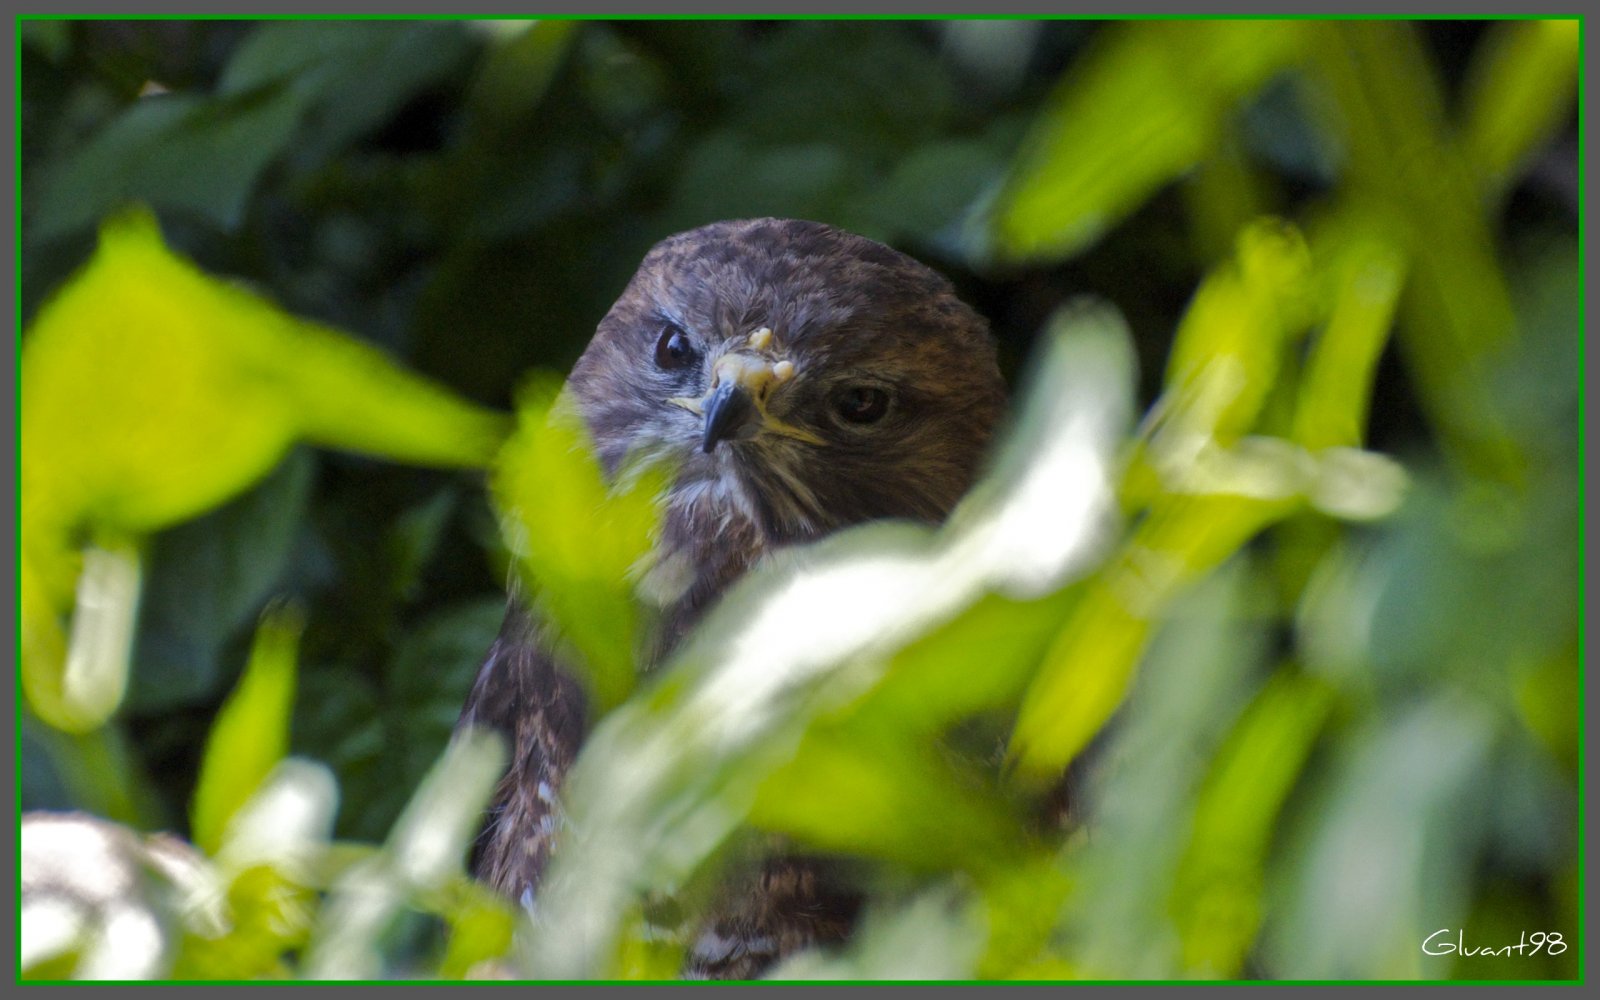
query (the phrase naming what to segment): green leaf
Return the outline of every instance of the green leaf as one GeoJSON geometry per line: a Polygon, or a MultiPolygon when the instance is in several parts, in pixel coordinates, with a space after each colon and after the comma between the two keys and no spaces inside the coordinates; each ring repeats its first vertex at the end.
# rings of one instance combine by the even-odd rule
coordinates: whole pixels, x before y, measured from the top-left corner
{"type": "Polygon", "coordinates": [[[1490,803],[1501,794],[1485,781],[1492,758],[1495,708],[1437,687],[1432,693],[1373,717],[1342,738],[1331,760],[1332,770],[1307,802],[1306,821],[1291,828],[1286,849],[1275,856],[1267,903],[1274,917],[1255,953],[1263,974],[1275,978],[1442,978],[1451,960],[1423,954],[1421,943],[1439,928],[1459,928],[1467,915],[1473,879],[1463,876],[1483,861],[1479,850],[1490,803]]]}
{"type": "Polygon", "coordinates": [[[55,20],[21,19],[19,25],[21,41],[24,46],[35,50],[52,62],[60,62],[68,53],[71,47],[71,22],[67,20],[55,20]]]}
{"type": "Polygon", "coordinates": [[[518,915],[505,900],[479,882],[463,882],[457,893],[458,897],[446,909],[449,925],[449,935],[445,953],[439,961],[438,977],[446,979],[468,978],[487,963],[503,961],[512,949],[518,915]]]}
{"type": "Polygon", "coordinates": [[[257,298],[209,279],[164,249],[153,217],[141,213],[121,216],[106,225],[96,256],[43,308],[24,341],[21,363],[24,518],[63,532],[86,516],[137,532],[164,527],[209,508],[262,476],[286,450],[295,426],[288,400],[246,362],[248,350],[272,339],[286,320],[257,298]]]}
{"type": "Polygon", "coordinates": [[[1149,512],[1119,555],[1088,584],[1025,692],[1010,750],[1022,774],[1034,781],[1051,781],[1093,737],[1121,704],[1152,628],[1167,605],[1183,588],[1214,569],[1262,528],[1298,509],[1307,493],[1315,493],[1329,468],[1277,439],[1240,438],[1254,425],[1277,379],[1288,336],[1309,321],[1312,303],[1310,254],[1296,229],[1265,219],[1240,233],[1236,257],[1207,276],[1182,320],[1169,359],[1165,392],[1152,409],[1141,445],[1126,474],[1133,503],[1149,505],[1149,512]]]}
{"type": "Polygon", "coordinates": [[[407,790],[419,782],[450,738],[466,696],[505,615],[505,601],[498,596],[451,606],[433,615],[401,637],[386,676],[387,758],[390,775],[402,778],[399,785],[407,790]]]}
{"type": "Polygon", "coordinates": [[[1449,452],[1467,471],[1516,487],[1527,471],[1489,385],[1518,336],[1506,280],[1496,259],[1495,240],[1483,208],[1482,189],[1445,119],[1443,89],[1416,26],[1393,21],[1341,21],[1318,24],[1310,62],[1330,99],[1318,104],[1348,150],[1347,199],[1384,221],[1402,239],[1398,248],[1406,255],[1410,280],[1400,306],[1400,339],[1420,400],[1449,452]]]}
{"type": "Polygon", "coordinates": [[[494,31],[490,48],[482,61],[467,102],[476,127],[488,130],[507,127],[528,116],[544,96],[562,65],[580,26],[577,22],[557,20],[537,20],[518,25],[501,22],[477,23],[481,27],[494,31]]]}
{"type": "Polygon", "coordinates": [[[692,228],[707,219],[770,216],[798,218],[835,218],[856,191],[871,189],[873,176],[866,166],[832,143],[817,140],[761,143],[729,128],[702,139],[685,155],[658,228],[668,231],[692,228]]]}
{"type": "Polygon", "coordinates": [[[223,842],[228,822],[286,754],[294,695],[296,664],[296,646],[303,623],[297,612],[276,611],[263,619],[244,675],[220,711],[207,741],[191,809],[191,826],[194,842],[207,854],[214,854],[223,842]]]}
{"type": "Polygon", "coordinates": [[[1331,299],[1330,314],[1313,342],[1293,417],[1293,440],[1314,451],[1330,447],[1359,447],[1365,439],[1370,397],[1380,356],[1388,341],[1405,278],[1405,257],[1377,227],[1354,211],[1344,212],[1324,242],[1318,242],[1316,257],[1331,299]]]}
{"type": "Polygon", "coordinates": [[[348,800],[364,803],[360,811],[340,814],[342,835],[364,839],[380,839],[398,817],[406,802],[451,739],[465,697],[506,612],[504,598],[492,597],[448,605],[395,637],[378,687],[348,664],[318,664],[306,671],[295,706],[294,751],[327,762],[336,769],[348,800]]]}
{"type": "Polygon", "coordinates": [[[882,713],[887,723],[930,732],[974,714],[1015,704],[1048,644],[1059,629],[1074,592],[1070,591],[1021,602],[995,593],[985,595],[960,614],[898,650],[881,684],[864,698],[859,712],[882,713]]]}
{"type": "Polygon", "coordinates": [[[143,769],[138,749],[131,743],[123,728],[114,722],[78,734],[56,725],[43,725],[35,715],[25,710],[22,714],[21,736],[23,744],[22,808],[75,809],[144,830],[157,830],[173,826],[151,776],[143,769]],[[45,766],[59,778],[59,792],[66,795],[67,801],[30,801],[39,791],[35,783],[36,770],[45,766]]]}
{"type": "Polygon", "coordinates": [[[1491,25],[1475,53],[1465,86],[1462,138],[1464,154],[1493,198],[1503,197],[1533,153],[1565,124],[1577,99],[1581,21],[1575,19],[1501,22],[1491,25]]]}
{"type": "Polygon", "coordinates": [[[294,95],[295,102],[306,109],[307,123],[295,155],[311,159],[330,154],[388,120],[416,93],[445,75],[470,56],[473,46],[461,25],[402,21],[347,21],[331,31],[329,25],[313,21],[279,21],[262,24],[235,50],[219,83],[219,93],[228,98],[280,87],[294,95]]]}
{"type": "Polygon", "coordinates": [[[209,99],[181,93],[140,98],[73,154],[50,165],[40,184],[29,237],[34,242],[46,241],[89,226],[128,201],[148,202],[164,209],[191,212],[227,231],[238,227],[260,174],[288,144],[301,115],[301,101],[292,94],[274,89],[226,99],[209,99]]]}
{"type": "Polygon", "coordinates": [[[1024,695],[1011,750],[1021,773],[1034,782],[1050,780],[1081,751],[1121,705],[1153,625],[1176,594],[1218,566],[1260,531],[1309,504],[1336,516],[1367,520],[1396,509],[1407,481],[1403,469],[1383,456],[1335,445],[1364,414],[1370,376],[1399,284],[1392,257],[1361,243],[1340,257],[1333,316],[1314,356],[1313,382],[1299,403],[1306,433],[1325,447],[1316,455],[1279,438],[1248,436],[1278,382],[1287,341],[1318,314],[1310,253],[1296,229],[1265,219],[1240,233],[1236,259],[1215,270],[1202,284],[1179,327],[1169,361],[1165,391],[1153,408],[1126,474],[1124,499],[1149,511],[1117,558],[1088,584],[1024,695]]]}
{"type": "Polygon", "coordinates": [[[651,546],[659,517],[657,503],[668,481],[666,471],[657,466],[626,471],[615,489],[608,484],[581,425],[557,398],[557,382],[547,378],[530,383],[519,406],[519,427],[499,459],[492,486],[528,594],[577,651],[591,691],[602,711],[620,702],[632,690],[642,611],[634,594],[635,579],[651,546]]]}
{"type": "Polygon", "coordinates": [[[296,450],[256,488],[212,513],[160,533],[152,540],[135,661],[136,665],[127,702],[131,711],[148,713],[210,697],[228,676],[217,660],[227,641],[255,619],[285,573],[307,510],[315,463],[308,451],[296,450]]]}
{"type": "Polygon", "coordinates": [[[487,802],[506,765],[506,749],[497,733],[472,731],[451,742],[411,798],[379,853],[357,861],[339,875],[318,915],[305,956],[302,974],[307,978],[371,978],[383,969],[383,937],[407,905],[418,906],[424,897],[449,891],[462,878],[464,858],[487,802]]]}
{"type": "Polygon", "coordinates": [[[1281,671],[1259,692],[1216,755],[1196,799],[1192,833],[1173,886],[1173,905],[1183,943],[1184,965],[1193,974],[1231,979],[1239,975],[1262,918],[1261,892],[1263,873],[1279,810],[1295,784],[1332,705],[1332,689],[1317,677],[1281,671]]]}
{"type": "Polygon", "coordinates": [[[897,243],[909,237],[929,243],[959,224],[979,194],[1001,176],[1005,157],[999,142],[989,138],[969,139],[962,138],[936,141],[919,147],[898,161],[881,182],[868,185],[851,196],[847,209],[855,226],[866,235],[897,243]]]}
{"type": "Polygon", "coordinates": [[[404,746],[397,746],[391,727],[387,726],[383,701],[367,676],[344,663],[315,663],[301,673],[291,726],[292,752],[326,762],[335,771],[346,801],[367,803],[364,809],[343,811],[339,817],[340,836],[376,841],[384,835],[401,809],[412,786],[396,778],[392,758],[403,755],[404,746]]]}
{"type": "Polygon", "coordinates": [[[1226,444],[1253,427],[1279,376],[1282,355],[1291,337],[1302,330],[1310,314],[1312,261],[1306,244],[1296,227],[1271,218],[1256,221],[1238,233],[1234,258],[1209,274],[1196,292],[1175,333],[1167,368],[1164,398],[1156,410],[1165,426],[1163,432],[1176,437],[1212,437],[1226,444]]]}
{"type": "Polygon", "coordinates": [[[987,874],[980,885],[988,932],[985,950],[975,974],[979,978],[1026,978],[1059,979],[1075,977],[1067,970],[1031,975],[1030,970],[1053,960],[1048,948],[1074,884],[1063,863],[1064,853],[1051,843],[1041,849],[1035,849],[1030,855],[987,874]]]}
{"type": "MultiPolygon", "coordinates": [[[[165,248],[153,216],[136,210],[107,222],[95,257],[43,308],[24,339],[20,364],[24,638],[24,673],[42,717],[81,727],[89,718],[67,723],[71,708],[48,703],[71,659],[60,622],[78,585],[77,537],[85,528],[107,537],[134,538],[188,519],[234,496],[264,476],[297,438],[430,465],[485,464],[504,434],[502,419],[396,367],[380,352],[327,329],[300,322],[244,289],[211,278],[165,248]]],[[[90,716],[105,717],[122,691],[121,683],[105,685],[90,716]]]]}
{"type": "Polygon", "coordinates": [[[1072,885],[1055,939],[1083,976],[1099,978],[1174,978],[1181,972],[1181,948],[1171,917],[1172,893],[1204,769],[1251,698],[1266,665],[1274,628],[1270,592],[1248,555],[1233,560],[1180,597],[1161,618],[1124,712],[1068,794],[1086,804],[1084,825],[1063,851],[1062,864],[1072,885]]]}
{"type": "Polygon", "coordinates": [[[153,217],[137,211],[109,221],[94,259],[44,308],[25,339],[21,362],[25,512],[61,531],[85,516],[133,531],[150,531],[196,515],[262,477],[298,435],[331,446],[374,452],[399,460],[448,465],[485,463],[501,437],[501,420],[394,366],[380,352],[327,329],[299,322],[244,289],[211,278],[164,248],[153,217]]]}
{"type": "Polygon", "coordinates": [[[1181,188],[1188,216],[1195,258],[1206,263],[1226,256],[1232,251],[1238,233],[1255,220],[1267,215],[1272,198],[1270,176],[1259,169],[1245,153],[1239,127],[1229,127],[1184,181],[1181,188]]]}
{"type": "Polygon", "coordinates": [[[729,125],[764,148],[821,141],[856,163],[877,162],[940,135],[958,107],[958,89],[950,71],[931,49],[888,24],[811,21],[758,41],[750,59],[740,60],[735,85],[744,89],[746,98],[734,106],[729,125]],[[773,72],[773,67],[789,67],[787,72],[773,72]]]}
{"type": "Polygon", "coordinates": [[[1241,100],[1299,55],[1307,27],[1297,22],[1247,21],[1187,22],[1144,22],[1104,33],[1098,46],[1075,66],[1050,100],[1001,197],[994,220],[998,250],[1017,259],[1057,259],[1083,251],[1157,189],[1201,161],[1217,140],[1224,122],[1241,100]]]}
{"type": "Polygon", "coordinates": [[[753,825],[793,835],[802,843],[830,850],[891,859],[923,870],[959,869],[986,874],[1014,862],[1024,854],[1021,820],[993,790],[983,788],[976,773],[964,773],[937,754],[931,742],[912,738],[908,732],[875,724],[877,719],[856,719],[812,725],[790,759],[764,780],[749,813],[753,825]]]}
{"type": "Polygon", "coordinates": [[[506,435],[508,422],[503,416],[469,403],[448,389],[400,368],[384,353],[332,329],[281,317],[283,341],[258,345],[272,352],[252,358],[282,391],[300,432],[307,441],[333,448],[368,453],[399,462],[440,467],[486,467],[506,435]]]}
{"type": "Polygon", "coordinates": [[[333,859],[329,837],[338,796],[335,780],[324,764],[287,757],[276,764],[228,822],[226,838],[211,861],[208,883],[190,888],[185,935],[172,972],[177,979],[248,979],[283,978],[290,975],[289,954],[303,947],[319,900],[316,890],[324,884],[321,872],[333,859]]]}

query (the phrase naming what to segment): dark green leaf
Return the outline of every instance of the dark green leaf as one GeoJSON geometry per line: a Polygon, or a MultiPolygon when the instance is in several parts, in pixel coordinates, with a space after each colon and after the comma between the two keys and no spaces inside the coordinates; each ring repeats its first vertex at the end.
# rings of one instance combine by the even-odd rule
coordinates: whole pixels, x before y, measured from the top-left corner
{"type": "Polygon", "coordinates": [[[151,545],[139,640],[134,653],[135,670],[128,700],[130,712],[153,712],[205,699],[215,693],[229,673],[219,661],[226,642],[254,619],[282,580],[306,512],[315,463],[308,451],[296,450],[257,487],[211,514],[158,535],[151,545]]]}
{"type": "Polygon", "coordinates": [[[32,239],[43,242],[86,228],[129,201],[138,201],[196,214],[222,229],[236,229],[261,172],[283,151],[299,121],[302,105],[297,95],[281,89],[261,91],[222,100],[179,94],[144,97],[126,109],[81,150],[50,167],[40,184],[32,239]]]}

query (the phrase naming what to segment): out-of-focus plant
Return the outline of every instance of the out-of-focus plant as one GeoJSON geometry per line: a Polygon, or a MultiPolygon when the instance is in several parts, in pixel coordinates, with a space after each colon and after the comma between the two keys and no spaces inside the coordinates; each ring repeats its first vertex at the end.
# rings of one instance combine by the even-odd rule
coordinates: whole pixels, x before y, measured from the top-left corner
{"type": "MultiPolygon", "coordinates": [[[[1151,505],[1134,538],[1146,533],[1204,557],[1134,550],[1124,581],[1063,635],[1025,704],[1014,739],[1023,756],[1056,767],[1080,749],[1113,709],[1139,644],[1107,641],[1128,631],[1128,598],[1148,602],[1272,522],[1277,599],[1297,620],[1295,647],[1226,737],[1205,719],[1217,757],[1183,784],[1113,769],[1103,783],[1109,836],[1083,853],[1084,898],[1075,904],[1081,933],[1116,946],[1076,953],[1094,975],[1437,976],[1450,970],[1518,974],[1516,961],[1425,956],[1420,942],[1442,926],[1506,929],[1517,919],[1577,930],[1568,884],[1575,875],[1572,772],[1539,745],[1545,728],[1514,694],[1534,676],[1573,686],[1577,670],[1575,427],[1524,423],[1503,372],[1548,372],[1552,354],[1571,358],[1578,339],[1575,301],[1518,310],[1489,233],[1508,175],[1571,109],[1578,29],[1575,21],[1496,24],[1483,42],[1463,120],[1450,120],[1413,26],[1391,23],[1207,26],[1243,55],[1185,87],[1149,87],[1154,75],[1124,71],[1142,58],[1181,68],[1199,58],[1178,26],[1140,26],[1107,36],[1056,96],[996,213],[998,248],[1009,256],[1071,255],[1160,184],[1195,170],[1197,187],[1247,211],[1270,181],[1238,166],[1236,97],[1276,72],[1316,113],[1338,154],[1330,196],[1306,210],[1313,262],[1302,291],[1286,294],[1294,269],[1257,265],[1281,292],[1240,296],[1212,277],[1200,288],[1174,344],[1165,397],[1138,445],[1132,501],[1151,505]],[[1361,516],[1382,512],[1397,477],[1360,451],[1368,399],[1391,318],[1448,462],[1408,455],[1413,483],[1402,511],[1375,532],[1340,535],[1296,512],[1306,505],[1361,516]],[[1466,874],[1512,856],[1541,867],[1554,892],[1543,905],[1466,874]],[[1134,129],[1096,128],[1076,109],[1142,106],[1162,93],[1174,124],[1147,112],[1134,129]],[[1509,769],[1529,795],[1514,806],[1488,792],[1483,773],[1509,769]],[[1096,883],[1097,869],[1162,864],[1162,877],[1096,883]],[[1319,793],[1275,820],[1297,779],[1319,793]],[[1554,822],[1525,837],[1510,831],[1532,813],[1554,822]],[[1195,517],[1161,536],[1166,505],[1195,517]],[[1145,162],[1143,170],[1095,171],[1093,163],[1145,162]],[[1188,435],[1171,411],[1206,414],[1188,435]],[[1489,590],[1511,596],[1512,608],[1479,603],[1489,590]],[[1129,803],[1131,825],[1121,838],[1115,803],[1129,803]],[[1313,749],[1328,765],[1296,779],[1313,749]],[[1292,345],[1307,325],[1316,329],[1307,351],[1292,345]],[[1254,424],[1279,438],[1238,438],[1254,424]],[[1269,830],[1291,830],[1271,852],[1269,830]]],[[[1575,417],[1576,378],[1555,378],[1548,412],[1575,417]]],[[[1532,957],[1521,969],[1574,970],[1572,950],[1532,957]]],[[[1138,745],[1136,714],[1115,742],[1138,745]]],[[[1560,274],[1541,261],[1521,281],[1560,274]]],[[[1556,727],[1571,734],[1577,712],[1566,709],[1556,727]]]]}
{"type": "Polygon", "coordinates": [[[97,257],[46,305],[24,342],[20,363],[23,553],[23,682],[33,711],[58,728],[83,732],[103,722],[120,703],[139,592],[138,544],[144,536],[212,508],[267,474],[297,438],[418,462],[471,465],[486,463],[503,433],[501,419],[395,368],[371,348],[287,315],[250,293],[209,278],[165,250],[152,217],[134,212],[107,223],[97,257]],[[70,641],[59,619],[74,609],[70,641]]]}
{"type": "Polygon", "coordinates": [[[636,467],[623,471],[615,485],[608,485],[579,420],[564,402],[558,403],[559,383],[547,377],[530,380],[519,403],[519,425],[497,464],[493,490],[499,508],[507,514],[501,525],[517,564],[525,596],[557,638],[573,647],[567,656],[584,671],[587,690],[602,712],[617,707],[632,690],[636,681],[635,661],[641,646],[641,608],[634,593],[637,571],[646,564],[657,522],[656,502],[669,483],[664,468],[636,467]]]}
{"type": "MultiPolygon", "coordinates": [[[[23,971],[33,977],[644,977],[676,975],[691,919],[719,871],[768,834],[856,862],[869,902],[849,948],[793,957],[777,978],[1574,977],[1578,966],[1578,268],[1570,236],[1509,254],[1497,234],[1520,173],[1572,113],[1579,30],[1571,20],[1491,23],[1450,102],[1412,24],[1232,21],[1098,26],[1050,93],[1029,97],[1018,64],[1045,33],[945,25],[938,60],[895,26],[778,25],[740,37],[728,26],[272,24],[249,26],[179,94],[114,102],[95,89],[32,130],[25,272],[48,274],[72,239],[131,196],[151,202],[194,246],[290,291],[286,310],[170,251],[149,213],[111,214],[89,263],[38,300],[22,345],[22,672],[30,746],[47,748],[83,815],[24,822],[23,971]],[[1156,256],[1200,263],[1148,411],[1137,415],[1140,304],[1071,306],[1030,327],[1031,372],[989,476],[941,530],[873,524],[776,560],[742,582],[657,677],[635,678],[633,576],[648,548],[660,469],[607,484],[542,376],[519,399],[517,426],[298,312],[378,315],[376,340],[470,395],[487,396],[512,329],[592,320],[657,229],[758,212],[819,216],[986,274],[1044,274],[1112,241],[1175,184],[1191,244],[1156,256]],[[423,495],[376,533],[373,492],[311,503],[314,457],[294,443],[372,454],[387,464],[488,469],[496,521],[480,521],[485,564],[513,568],[595,695],[596,726],[566,789],[570,821],[532,918],[466,879],[460,863],[502,758],[493,738],[446,736],[501,611],[481,593],[414,624],[394,611],[417,592],[465,491],[458,484],[423,495]],[[141,833],[163,826],[124,694],[148,713],[196,703],[235,654],[244,672],[212,719],[187,804],[187,843],[141,833]],[[333,556],[290,551],[307,516],[349,543],[374,603],[267,611],[248,650],[226,639],[297,567],[314,577],[333,556]],[[1384,454],[1369,439],[1392,333],[1427,427],[1421,444],[1384,454]],[[433,101],[453,106],[437,150],[409,157],[362,138],[433,101]],[[1538,954],[1424,955],[1421,942],[1443,927],[1490,946],[1536,930],[1565,936],[1538,954]],[[268,200],[331,219],[303,249],[268,200]],[[525,230],[539,233],[525,273],[492,258],[525,230]],[[1064,829],[1051,809],[1062,773],[1076,774],[1064,829]],[[379,272],[406,276],[365,300],[355,288],[379,272]],[[987,65],[983,95],[951,82],[987,65]],[[309,731],[333,767],[296,753],[309,731]]],[[[26,51],[64,77],[84,37],[65,22],[28,21],[26,51]]],[[[334,486],[372,466],[335,467],[334,486]]]]}
{"type": "Polygon", "coordinates": [[[384,969],[383,940],[403,911],[437,914],[476,935],[439,959],[440,969],[461,975],[494,937],[494,927],[506,927],[500,951],[509,945],[510,911],[465,877],[461,851],[480,815],[504,759],[496,738],[468,735],[449,748],[417,793],[388,841],[379,848],[331,840],[338,786],[325,765],[285,755],[300,621],[288,612],[276,612],[262,622],[250,665],[213,727],[192,807],[193,846],[163,836],[142,842],[131,830],[83,815],[32,814],[23,822],[22,973],[26,977],[238,979],[373,976],[384,969]]]}

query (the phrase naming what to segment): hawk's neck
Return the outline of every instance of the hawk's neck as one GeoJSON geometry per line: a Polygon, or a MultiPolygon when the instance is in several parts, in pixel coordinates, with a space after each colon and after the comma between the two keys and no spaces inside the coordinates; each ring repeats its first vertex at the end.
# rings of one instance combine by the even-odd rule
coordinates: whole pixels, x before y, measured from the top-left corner
{"type": "Polygon", "coordinates": [[[658,634],[646,667],[654,667],[666,657],[730,586],[776,547],[786,543],[765,527],[751,498],[740,483],[720,481],[676,485],[669,494],[653,565],[639,587],[646,601],[662,610],[658,634]]]}

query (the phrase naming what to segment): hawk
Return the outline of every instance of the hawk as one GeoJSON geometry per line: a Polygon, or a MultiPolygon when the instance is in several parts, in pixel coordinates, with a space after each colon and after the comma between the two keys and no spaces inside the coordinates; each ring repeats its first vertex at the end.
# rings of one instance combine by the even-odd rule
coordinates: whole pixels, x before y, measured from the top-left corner
{"type": "MultiPolygon", "coordinates": [[[[947,280],[926,266],[880,243],[820,223],[770,218],[719,222],[667,238],[650,250],[572,371],[566,386],[608,474],[638,453],[669,457],[676,470],[662,510],[661,533],[640,593],[661,611],[643,672],[663,660],[729,585],[774,550],[809,542],[850,525],[887,517],[939,523],[972,484],[1004,406],[1005,392],[987,322],[958,298],[947,280]]],[[[459,723],[497,728],[513,749],[474,852],[474,874],[512,899],[532,905],[558,829],[560,786],[585,737],[585,693],[554,652],[541,624],[513,593],[505,622],[469,694],[459,723]]],[[[774,857],[728,891],[690,949],[688,975],[752,979],[775,960],[809,945],[840,941],[848,934],[857,899],[832,881],[820,860],[774,857]]]]}

